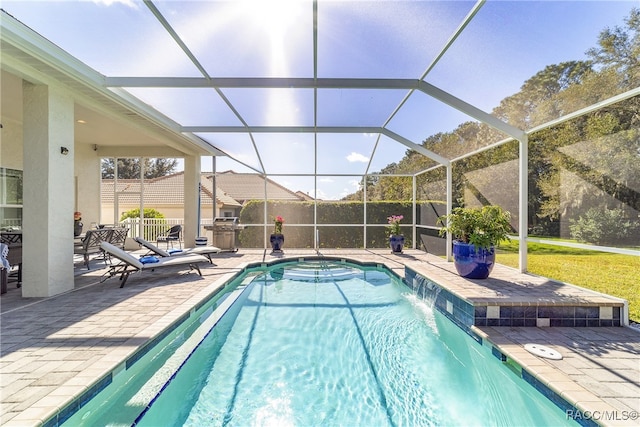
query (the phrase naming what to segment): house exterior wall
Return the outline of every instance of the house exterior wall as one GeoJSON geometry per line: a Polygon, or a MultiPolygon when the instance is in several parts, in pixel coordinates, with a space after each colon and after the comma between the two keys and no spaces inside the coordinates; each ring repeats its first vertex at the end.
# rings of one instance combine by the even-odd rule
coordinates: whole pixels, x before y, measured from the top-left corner
{"type": "MultiPolygon", "coordinates": [[[[2,117],[2,127],[0,150],[0,166],[12,169],[23,170],[23,152],[22,147],[23,135],[22,116],[20,113],[20,117],[2,117]]],[[[19,111],[22,111],[22,86],[21,79],[3,71],[0,79],[2,94],[2,104],[9,102],[13,103],[18,102],[20,105],[19,111]],[[11,97],[4,95],[11,91],[11,97]]],[[[2,110],[6,109],[3,104],[2,110]]]]}
{"type": "Polygon", "coordinates": [[[93,222],[100,223],[100,159],[97,153],[91,145],[76,143],[75,146],[74,177],[75,183],[75,210],[82,213],[82,221],[84,225],[85,232],[93,222]]]}

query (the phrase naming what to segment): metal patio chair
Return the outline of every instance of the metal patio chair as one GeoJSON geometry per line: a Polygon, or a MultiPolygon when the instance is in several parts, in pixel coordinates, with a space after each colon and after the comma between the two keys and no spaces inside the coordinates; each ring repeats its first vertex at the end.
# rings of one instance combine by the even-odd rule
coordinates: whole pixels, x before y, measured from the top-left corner
{"type": "Polygon", "coordinates": [[[167,231],[165,235],[158,236],[156,240],[158,245],[162,242],[165,243],[168,249],[171,242],[171,247],[173,247],[173,242],[178,242],[180,249],[181,247],[181,237],[182,225],[174,225],[167,231]]]}

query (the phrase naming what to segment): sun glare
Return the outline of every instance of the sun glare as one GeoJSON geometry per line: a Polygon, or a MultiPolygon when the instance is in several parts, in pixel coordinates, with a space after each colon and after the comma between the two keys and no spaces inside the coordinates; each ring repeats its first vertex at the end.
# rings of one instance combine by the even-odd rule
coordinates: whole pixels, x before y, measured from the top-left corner
{"type": "MultiPolygon", "coordinates": [[[[290,75],[289,64],[285,47],[291,40],[297,37],[294,27],[300,16],[309,10],[304,7],[310,3],[305,0],[242,0],[238,5],[250,20],[250,24],[263,31],[269,42],[269,75],[290,75]]],[[[268,107],[265,112],[265,119],[269,125],[273,125],[284,122],[296,122],[299,114],[299,108],[293,94],[279,90],[270,90],[268,96],[268,107]]]]}
{"type": "Polygon", "coordinates": [[[307,3],[306,1],[284,0],[244,0],[240,2],[243,11],[248,16],[253,16],[253,24],[265,30],[271,39],[282,39],[291,25],[296,22],[296,18],[302,11],[302,4],[307,3]]]}

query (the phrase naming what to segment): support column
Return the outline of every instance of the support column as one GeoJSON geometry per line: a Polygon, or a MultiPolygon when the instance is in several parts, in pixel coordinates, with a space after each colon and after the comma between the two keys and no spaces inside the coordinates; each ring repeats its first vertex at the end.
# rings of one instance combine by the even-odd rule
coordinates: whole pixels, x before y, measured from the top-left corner
{"type": "Polygon", "coordinates": [[[198,221],[199,197],[199,189],[201,170],[201,161],[200,156],[186,156],[184,159],[184,224],[183,235],[185,247],[191,247],[195,246],[195,237],[200,234],[198,221]]]}
{"type": "Polygon", "coordinates": [[[527,259],[528,249],[527,241],[528,235],[528,136],[526,135],[519,140],[519,269],[521,273],[525,273],[528,269],[528,263],[527,259]]]}
{"type": "Polygon", "coordinates": [[[412,180],[412,197],[413,201],[412,212],[413,212],[412,231],[413,249],[420,247],[417,244],[417,229],[416,224],[418,223],[417,216],[417,179],[416,175],[413,175],[412,180]]]}
{"type": "Polygon", "coordinates": [[[26,297],[47,297],[74,289],[73,257],[74,167],[74,100],[61,90],[47,86],[23,83],[23,140],[24,162],[23,227],[23,281],[22,294],[26,297]]]}
{"type": "MultiPolygon", "coordinates": [[[[454,164],[450,163],[446,167],[446,213],[447,215],[451,214],[452,210],[453,202],[453,197],[452,193],[453,189],[453,184],[452,179],[453,173],[452,169],[454,164]]],[[[446,258],[448,262],[453,262],[452,251],[452,243],[453,241],[451,233],[446,233],[446,258]]],[[[448,220],[446,226],[448,226],[449,224],[448,220]]]]}

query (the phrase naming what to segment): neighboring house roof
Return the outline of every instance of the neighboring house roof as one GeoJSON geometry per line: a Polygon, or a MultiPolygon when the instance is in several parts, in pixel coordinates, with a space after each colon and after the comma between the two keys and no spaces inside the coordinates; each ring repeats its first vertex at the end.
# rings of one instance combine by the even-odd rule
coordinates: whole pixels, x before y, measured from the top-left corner
{"type": "Polygon", "coordinates": [[[296,195],[302,199],[302,200],[311,201],[315,199],[308,194],[301,191],[296,191],[296,195]]]}
{"type": "MultiPolygon", "coordinates": [[[[231,206],[236,207],[242,207],[241,203],[234,199],[225,192],[219,187],[216,187],[216,199],[219,205],[221,203],[227,207],[231,206]]],[[[208,204],[211,204],[211,200],[213,199],[213,186],[211,181],[207,178],[206,174],[202,174],[201,179],[201,187],[202,191],[201,196],[201,200],[204,200],[205,194],[208,200],[208,204]]]]}
{"type": "MultiPolygon", "coordinates": [[[[162,204],[184,204],[184,196],[183,192],[184,178],[184,172],[144,181],[144,187],[145,205],[162,204]]],[[[139,203],[141,190],[141,184],[139,180],[135,179],[119,179],[117,183],[117,190],[120,203],[131,204],[135,204],[139,203]]],[[[102,180],[102,188],[101,201],[104,203],[113,203],[114,196],[113,192],[114,180],[102,180]]],[[[207,202],[211,204],[211,199],[207,202]]],[[[206,202],[204,198],[202,202],[206,202]]]]}
{"type": "MultiPolygon", "coordinates": [[[[218,203],[228,207],[241,207],[245,201],[252,199],[264,199],[265,179],[257,175],[245,174],[237,174],[231,171],[222,173],[217,175],[216,198],[218,203]]],[[[173,174],[144,181],[144,198],[146,206],[175,205],[184,205],[184,171],[173,174]]],[[[126,204],[138,204],[141,185],[139,180],[122,179],[118,181],[119,202],[126,204]]],[[[297,194],[272,181],[267,179],[267,193],[270,199],[283,200],[303,200],[297,194]]],[[[201,175],[201,206],[212,205],[213,187],[212,174],[204,171],[201,175]]],[[[114,204],[114,180],[108,179],[102,179],[102,187],[101,202],[105,204],[114,204]]]]}
{"type": "MultiPolygon", "coordinates": [[[[216,183],[217,187],[221,188],[236,200],[243,203],[248,200],[263,200],[265,196],[265,178],[257,174],[239,173],[231,171],[216,173],[216,183]]],[[[267,178],[266,181],[266,189],[268,198],[272,200],[294,200],[299,201],[304,199],[292,191],[267,178]]],[[[209,174],[210,179],[213,174],[209,174]]]]}

